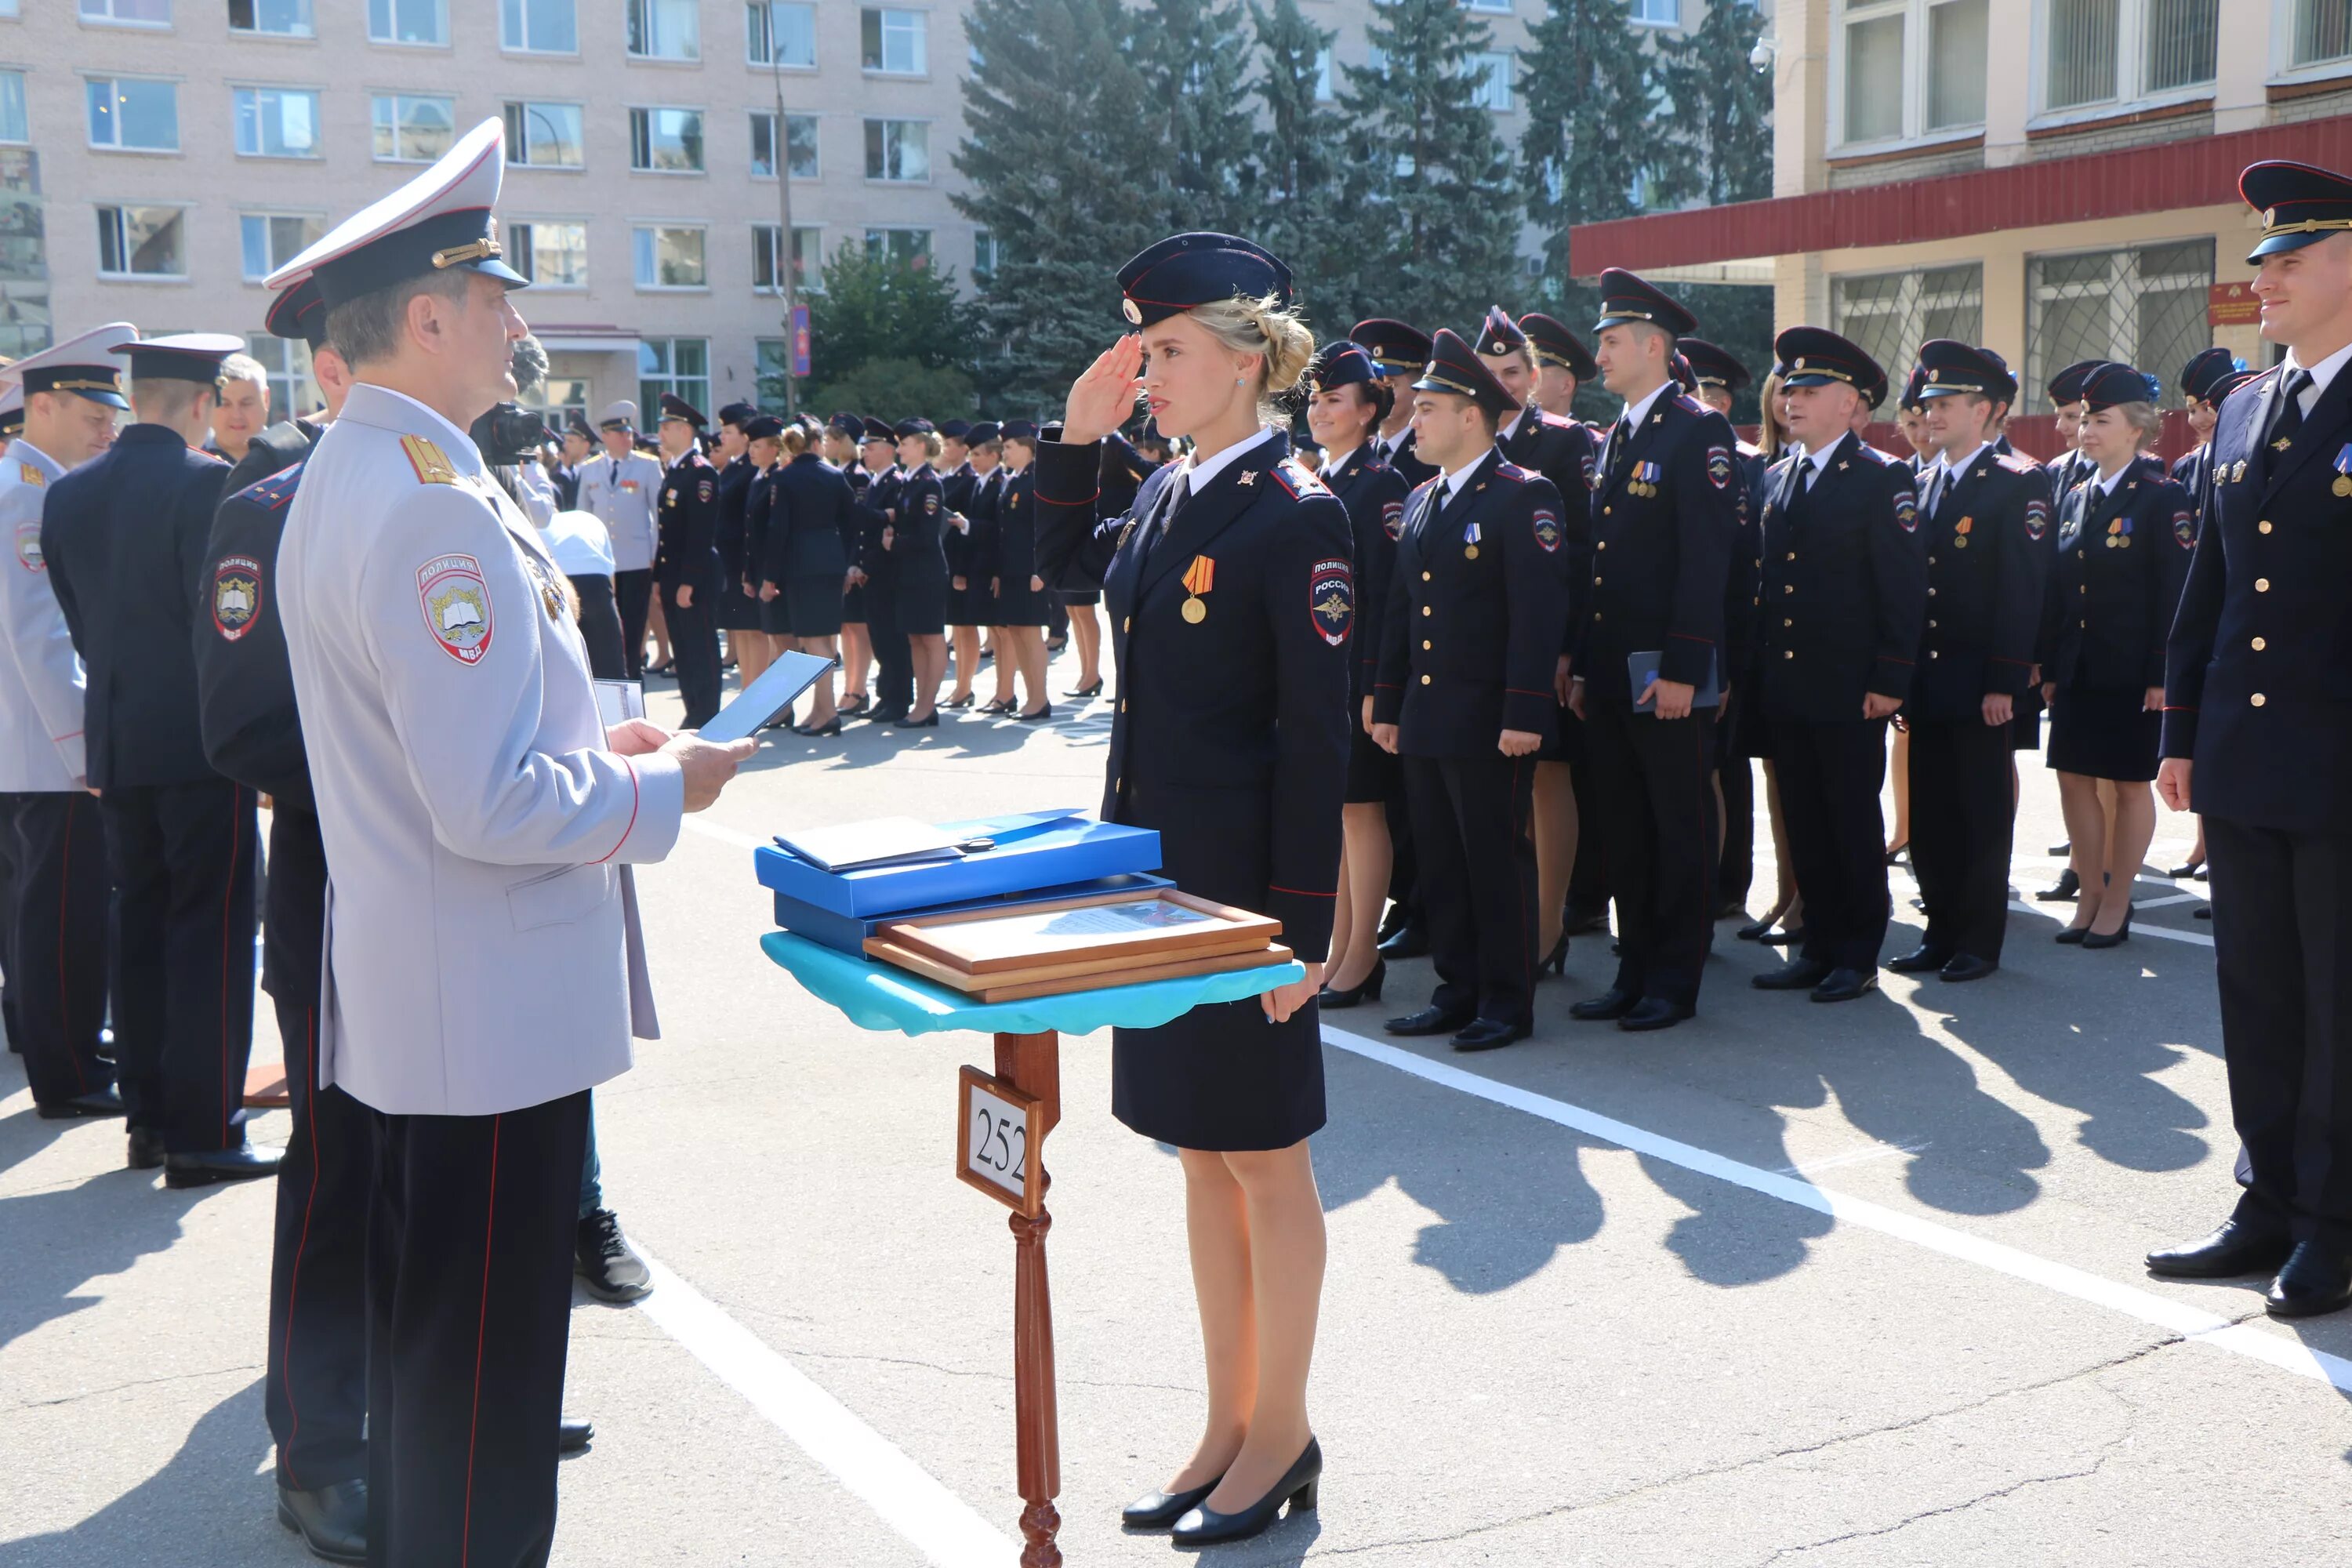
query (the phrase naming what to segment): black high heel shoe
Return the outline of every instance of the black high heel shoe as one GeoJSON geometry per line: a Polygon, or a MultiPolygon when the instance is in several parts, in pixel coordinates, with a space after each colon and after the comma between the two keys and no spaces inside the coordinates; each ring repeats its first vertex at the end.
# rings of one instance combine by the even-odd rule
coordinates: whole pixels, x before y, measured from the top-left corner
{"type": "Polygon", "coordinates": [[[1538,965],[1537,973],[1539,976],[1547,971],[1556,975],[1564,975],[1565,959],[1570,949],[1570,936],[1564,929],[1551,950],[1538,965]]]}
{"type": "Polygon", "coordinates": [[[869,697],[867,693],[844,694],[836,705],[836,711],[843,716],[857,716],[864,713],[869,704],[869,697]]]}
{"type": "Polygon", "coordinates": [[[1082,688],[1066,689],[1065,695],[1071,698],[1087,699],[1100,695],[1104,689],[1104,679],[1098,676],[1091,684],[1082,688]]]}
{"type": "Polygon", "coordinates": [[[1271,1490],[1247,1509],[1228,1515],[1206,1509],[1205,1502],[1183,1515],[1173,1527],[1172,1541],[1177,1545],[1202,1545],[1250,1538],[1264,1532],[1278,1517],[1286,1502],[1298,1510],[1313,1510],[1317,1506],[1323,1464],[1318,1441],[1311,1437],[1306,1450],[1271,1490]]]}
{"type": "Polygon", "coordinates": [[[2202,867],[2203,861],[2198,860],[2170,868],[2166,875],[2176,879],[2190,878],[2202,867]]]}
{"type": "Polygon", "coordinates": [[[960,710],[972,708],[976,700],[974,693],[967,692],[961,698],[950,700],[940,704],[940,708],[952,710],[960,710]]]}
{"type": "Polygon", "coordinates": [[[2127,903],[2126,916],[2116,932],[2105,934],[2088,931],[2084,937],[2081,945],[2087,949],[2093,948],[2103,949],[2119,945],[2129,939],[2133,907],[2127,903]]]}
{"type": "Polygon", "coordinates": [[[1758,939],[1763,944],[1769,946],[1780,946],[1801,945],[1805,938],[1805,927],[1801,926],[1767,931],[1758,939]]]}
{"type": "Polygon", "coordinates": [[[901,717],[894,721],[894,728],[901,729],[937,728],[940,723],[939,710],[935,708],[933,711],[923,719],[918,720],[908,717],[901,717]]]}
{"type": "Polygon", "coordinates": [[[1378,1001],[1381,996],[1385,976],[1385,956],[1375,959],[1375,963],[1363,981],[1353,986],[1343,990],[1326,985],[1318,992],[1318,1005],[1325,1009],[1354,1006],[1366,1000],[1378,1001]]]}
{"type": "Polygon", "coordinates": [[[807,738],[827,738],[840,735],[843,731],[842,721],[837,714],[822,727],[792,726],[793,732],[807,738]]]}
{"type": "Polygon", "coordinates": [[[1054,710],[1049,702],[1045,707],[1034,712],[1014,712],[1012,716],[1021,722],[1039,722],[1054,719],[1054,710]]]}
{"type": "Polygon", "coordinates": [[[1130,1530],[1158,1530],[1169,1528],[1209,1496],[1223,1479],[1221,1476],[1202,1486],[1173,1493],[1157,1491],[1146,1494],[1125,1507],[1121,1513],[1122,1525],[1130,1530]]]}
{"type": "Polygon", "coordinates": [[[1735,936],[1739,940],[1759,942],[1771,931],[1786,910],[1786,905],[1770,910],[1761,919],[1736,930],[1735,936]]]}
{"type": "Polygon", "coordinates": [[[2055,933],[2054,940],[2059,945],[2082,945],[2089,934],[2089,925],[2069,926],[2055,933]]]}
{"type": "Polygon", "coordinates": [[[978,713],[994,715],[1010,714],[1015,711],[1018,706],[1017,700],[1009,698],[1002,700],[993,700],[977,709],[978,713]]]}

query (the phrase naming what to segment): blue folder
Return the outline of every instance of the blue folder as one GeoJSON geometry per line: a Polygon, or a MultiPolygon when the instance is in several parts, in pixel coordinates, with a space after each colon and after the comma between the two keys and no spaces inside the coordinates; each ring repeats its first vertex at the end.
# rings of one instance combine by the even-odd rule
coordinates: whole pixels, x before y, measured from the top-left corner
{"type": "Polygon", "coordinates": [[[941,824],[943,831],[969,839],[994,838],[995,848],[966,853],[959,858],[828,872],[774,846],[755,850],[755,872],[761,884],[800,903],[851,918],[889,914],[1008,893],[1024,893],[1116,875],[1156,870],[1161,862],[1157,831],[1100,822],[1071,810],[1020,813],[941,824]]]}
{"type": "Polygon", "coordinates": [[[779,893],[774,894],[776,925],[838,952],[864,957],[864,942],[881,926],[908,917],[982,910],[993,905],[1090,896],[1174,887],[1171,879],[1149,874],[1129,873],[1032,890],[994,894],[937,905],[863,916],[843,914],[779,893]]]}

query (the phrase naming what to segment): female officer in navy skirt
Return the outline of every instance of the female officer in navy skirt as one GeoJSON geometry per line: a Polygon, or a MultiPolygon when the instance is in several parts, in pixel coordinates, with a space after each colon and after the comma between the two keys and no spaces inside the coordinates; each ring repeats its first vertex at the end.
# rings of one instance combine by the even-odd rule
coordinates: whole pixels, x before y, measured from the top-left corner
{"type": "Polygon", "coordinates": [[[738,667],[740,683],[749,685],[773,658],[773,647],[761,626],[757,598],[746,589],[744,566],[747,540],[748,495],[757,469],[749,456],[744,426],[759,413],[752,405],[738,402],[720,409],[719,428],[713,457],[720,465],[717,483],[719,517],[713,540],[721,563],[721,587],[714,608],[717,625],[726,635],[727,651],[738,667]]]}
{"type": "Polygon", "coordinates": [[[2048,766],[2056,772],[2074,858],[2084,868],[2074,921],[2056,941],[2102,949],[2128,940],[2131,889],[2154,831],[2155,808],[2150,784],[2158,771],[2163,698],[2165,648],[2198,535],[2194,500],[2143,454],[2161,431],[2158,382],[2129,366],[2109,363],[2092,371],[2084,381],[2078,447],[2096,470],[2062,502],[2053,595],[2059,607],[2042,692],[2052,711],[2048,766]],[[2115,802],[2112,834],[2100,798],[2102,782],[2111,784],[2115,802]]]}
{"type": "Polygon", "coordinates": [[[947,525],[943,486],[933,462],[940,454],[943,443],[929,421],[918,417],[900,422],[895,428],[899,463],[905,477],[887,510],[890,520],[888,551],[895,577],[897,627],[908,639],[914,674],[914,700],[907,715],[897,721],[898,728],[938,727],[937,689],[945,674],[950,574],[943,543],[947,525]]]}
{"type": "Polygon", "coordinates": [[[988,568],[992,608],[987,624],[999,632],[999,700],[984,710],[1033,722],[1051,719],[1053,711],[1045,686],[1048,663],[1044,630],[1050,619],[1049,595],[1037,574],[1035,475],[1033,468],[1039,434],[1036,425],[1025,420],[1012,420],[1000,427],[1007,477],[999,496],[995,518],[995,549],[988,568]],[[1028,698],[1028,707],[1018,709],[1013,700],[1012,676],[1003,666],[1009,656],[1028,698]]]}
{"type": "Polygon", "coordinates": [[[986,569],[994,551],[994,508],[1003,479],[999,426],[992,421],[971,425],[965,437],[971,482],[961,508],[965,521],[960,549],[950,563],[951,622],[958,627],[973,630],[969,669],[964,644],[960,640],[956,647],[958,700],[944,703],[948,708],[969,707],[977,700],[972,687],[984,657],[992,655],[1000,658],[1000,690],[1002,687],[1001,649],[982,647],[991,617],[986,569]]]}
{"type": "Polygon", "coordinates": [[[1386,966],[1377,948],[1377,931],[1391,879],[1393,855],[1385,803],[1401,783],[1401,764],[1370,738],[1370,712],[1379,646],[1378,615],[1384,605],[1410,487],[1396,469],[1373,453],[1370,442],[1390,413],[1394,395],[1367,351],[1344,339],[1325,348],[1308,379],[1307,423],[1325,453],[1320,477],[1349,512],[1359,613],[1349,665],[1349,752],[1343,821],[1344,855],[1321,1007],[1343,1007],[1380,997],[1386,966]]]}
{"type": "MultiPolygon", "coordinates": [[[[805,435],[795,426],[781,431],[783,460],[771,477],[763,554],[760,560],[758,589],[764,622],[779,639],[779,652],[796,646],[801,652],[829,658],[836,657],[836,638],[843,628],[844,584],[860,530],[856,498],[845,478],[805,447],[805,435]]],[[[807,723],[793,727],[804,736],[827,737],[842,732],[829,674],[818,680],[807,723]]]]}
{"type": "Polygon", "coordinates": [[[1227,235],[1181,234],[1149,247],[1119,272],[1125,313],[1140,330],[1105,351],[1071,389],[1062,439],[1038,447],[1038,553],[1042,575],[1057,587],[1105,587],[1119,679],[1102,816],[1159,831],[1164,870],[1186,891],[1276,916],[1307,977],[1254,1000],[1202,1007],[1159,1028],[1114,1032],[1114,1115],[1138,1132],[1178,1146],[1185,1178],[1188,1235],[1207,1363],[1208,1417],[1199,1447],[1165,1483],[1125,1511],[1130,1527],[1174,1528],[1179,1543],[1205,1543],[1259,1532],[1289,1503],[1312,1508],[1323,1461],[1307,1416],[1306,1393],[1325,1257],[1324,1224],[1306,1141],[1326,1120],[1317,1005],[1336,893],[1348,747],[1348,665],[1355,601],[1348,511],[1291,453],[1266,400],[1296,386],[1312,356],[1312,337],[1292,311],[1289,270],[1264,249],[1227,235]],[[1162,431],[1195,438],[1194,455],[1153,492],[1148,515],[1097,521],[1097,441],[1130,416],[1140,394],[1162,431]]]}

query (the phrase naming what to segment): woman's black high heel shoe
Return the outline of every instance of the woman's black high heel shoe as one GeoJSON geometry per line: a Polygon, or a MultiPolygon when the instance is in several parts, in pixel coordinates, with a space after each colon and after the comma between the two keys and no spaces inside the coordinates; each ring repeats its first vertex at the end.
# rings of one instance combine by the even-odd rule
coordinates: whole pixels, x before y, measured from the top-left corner
{"type": "Polygon", "coordinates": [[[1002,700],[995,700],[981,706],[978,710],[979,713],[994,715],[1010,714],[1017,710],[1018,704],[1016,700],[1008,698],[1002,700]]]}
{"type": "Polygon", "coordinates": [[[1376,1001],[1380,999],[1385,976],[1385,957],[1380,957],[1363,981],[1356,985],[1343,990],[1326,985],[1318,994],[1318,1005],[1323,1008],[1342,1008],[1353,1006],[1367,999],[1376,1001]]]}
{"type": "Polygon", "coordinates": [[[1124,1508],[1121,1514],[1122,1524],[1129,1530],[1156,1530],[1168,1529],[1209,1496],[1223,1479],[1221,1476],[1202,1486],[1173,1493],[1157,1491],[1144,1495],[1124,1508]]]}
{"type": "Polygon", "coordinates": [[[973,707],[976,699],[973,693],[966,692],[961,698],[950,700],[940,704],[940,708],[954,710],[965,710],[973,707]]]}
{"type": "Polygon", "coordinates": [[[1801,945],[1805,938],[1805,928],[1801,926],[1767,931],[1759,937],[1759,942],[1769,946],[1780,946],[1801,945]]]}
{"type": "Polygon", "coordinates": [[[1012,716],[1021,722],[1038,722],[1051,720],[1054,716],[1054,710],[1049,702],[1045,708],[1034,712],[1014,712],[1012,716]]]}
{"type": "Polygon", "coordinates": [[[1104,679],[1098,676],[1092,683],[1082,688],[1066,689],[1065,695],[1071,698],[1087,699],[1099,695],[1104,689],[1104,679]]]}
{"type": "Polygon", "coordinates": [[[2176,879],[2190,878],[2195,875],[2204,863],[2200,859],[2170,868],[2166,875],[2176,879]]]}
{"type": "Polygon", "coordinates": [[[856,716],[865,713],[870,700],[867,693],[845,694],[836,705],[837,712],[845,716],[856,716]]]}
{"type": "Polygon", "coordinates": [[[1538,964],[1537,972],[1538,975],[1548,971],[1556,975],[1564,975],[1565,960],[1570,948],[1570,936],[1564,929],[1553,947],[1538,964]]]}
{"type": "Polygon", "coordinates": [[[2114,933],[2103,934],[2094,931],[2087,931],[2081,942],[2084,947],[2103,949],[2119,945],[2129,939],[2133,907],[2127,903],[2126,915],[2117,930],[2114,933]]]}
{"type": "Polygon", "coordinates": [[[1311,1437],[1304,1452],[1275,1487],[1251,1507],[1232,1514],[1220,1513],[1199,1505],[1181,1518],[1173,1528],[1172,1542],[1179,1545],[1203,1545],[1254,1537],[1265,1531],[1279,1516],[1286,1501],[1301,1511],[1316,1509],[1323,1464],[1318,1441],[1311,1437]]]}
{"type": "Polygon", "coordinates": [[[2082,926],[2069,926],[2055,933],[2054,940],[2059,945],[2082,945],[2089,935],[2089,928],[2086,924],[2082,926]]]}
{"type": "Polygon", "coordinates": [[[1739,928],[1734,933],[1738,940],[1759,942],[1770,932],[1780,918],[1786,911],[1785,906],[1769,910],[1764,918],[1739,928]]]}
{"type": "Polygon", "coordinates": [[[821,727],[792,726],[793,732],[808,738],[827,738],[840,735],[843,731],[842,721],[837,714],[821,727]]]}

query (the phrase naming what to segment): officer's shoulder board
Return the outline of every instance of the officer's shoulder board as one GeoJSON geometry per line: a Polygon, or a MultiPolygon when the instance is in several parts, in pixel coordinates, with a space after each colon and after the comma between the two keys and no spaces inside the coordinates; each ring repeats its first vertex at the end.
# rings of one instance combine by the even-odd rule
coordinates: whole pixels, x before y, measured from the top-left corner
{"type": "Polygon", "coordinates": [[[1994,460],[1997,465],[2011,474],[2027,475],[2042,471],[2042,465],[2018,453],[1994,453],[1994,460]]]}
{"type": "Polygon", "coordinates": [[[1706,405],[1700,403],[1689,394],[1678,390],[1672,400],[1675,405],[1687,413],[1703,416],[1713,411],[1706,405]]]}
{"type": "Polygon", "coordinates": [[[18,470],[17,479],[23,484],[34,487],[46,487],[49,482],[46,472],[37,465],[20,460],[17,466],[18,470]]]}
{"type": "Polygon", "coordinates": [[[1330,494],[1319,478],[1293,457],[1287,457],[1265,471],[1295,499],[1304,495],[1330,494]]]}
{"type": "Polygon", "coordinates": [[[1443,477],[1441,473],[1423,481],[1412,489],[1409,498],[1417,497],[1431,490],[1439,483],[1443,477]]]}
{"type": "Polygon", "coordinates": [[[436,444],[425,437],[412,434],[403,436],[400,440],[401,447],[419,484],[453,485],[457,482],[457,472],[448,458],[436,444]]]}
{"type": "Polygon", "coordinates": [[[1899,461],[1888,454],[1866,444],[1857,444],[1856,456],[1875,466],[1883,468],[1895,466],[1899,461]]]}
{"type": "Polygon", "coordinates": [[[1498,479],[1507,479],[1514,483],[1524,484],[1535,477],[1530,471],[1506,459],[1497,465],[1494,475],[1498,479]]]}
{"type": "Polygon", "coordinates": [[[293,497],[298,487],[301,472],[307,462],[306,458],[290,467],[247,487],[231,499],[245,500],[267,510],[275,510],[285,507],[293,497]]]}
{"type": "Polygon", "coordinates": [[[1576,421],[1538,408],[1535,412],[1540,426],[1565,431],[1580,428],[1576,421]]]}

